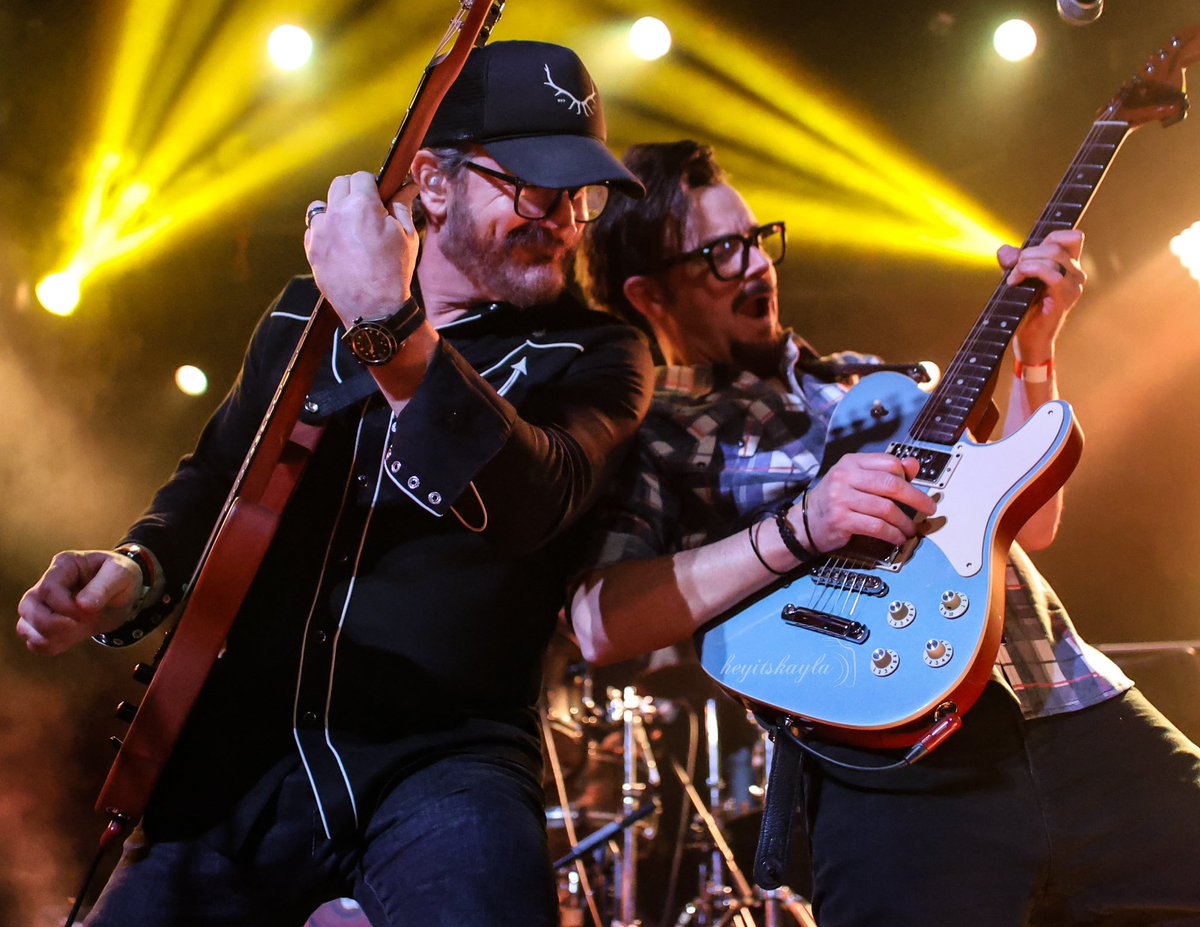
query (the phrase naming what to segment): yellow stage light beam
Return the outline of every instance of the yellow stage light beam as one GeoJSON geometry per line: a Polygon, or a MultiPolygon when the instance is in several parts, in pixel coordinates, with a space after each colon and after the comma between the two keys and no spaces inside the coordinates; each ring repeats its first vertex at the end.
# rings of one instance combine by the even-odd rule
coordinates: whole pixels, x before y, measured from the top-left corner
{"type": "MultiPolygon", "coordinates": [[[[80,192],[75,253],[59,263],[80,280],[102,269],[116,269],[135,256],[146,259],[187,232],[269,194],[287,175],[367,134],[379,135],[381,155],[411,93],[433,42],[402,48],[395,37],[397,7],[381,3],[360,14],[350,0],[271,0],[233,7],[210,0],[184,5],[181,0],[130,0],[90,179],[80,192]],[[268,68],[262,46],[270,27],[283,20],[304,21],[317,35],[336,22],[336,41],[322,41],[321,68],[282,77],[268,68]]],[[[793,237],[833,246],[991,263],[996,243],[1013,235],[790,63],[772,61],[727,30],[717,34],[685,4],[666,0],[659,9],[669,17],[679,53],[653,64],[633,62],[626,46],[614,55],[610,39],[619,26],[578,5],[559,5],[551,15],[517,5],[505,16],[498,38],[517,37],[562,42],[578,49],[605,92],[613,143],[691,136],[713,143],[763,216],[788,218],[793,237]]],[[[439,4],[404,9],[406,34],[434,35],[446,20],[439,4]]]]}
{"type": "MultiPolygon", "coordinates": [[[[256,23],[266,23],[266,13],[256,9],[253,20],[236,17],[210,36],[210,46],[195,60],[194,79],[187,84],[156,137],[155,144],[139,159],[110,157],[97,164],[87,191],[87,222],[81,222],[80,245],[68,262],[82,279],[104,266],[116,267],[138,252],[149,256],[149,245],[164,244],[199,220],[262,195],[284,175],[342,145],[367,129],[378,129],[381,155],[408,98],[430,49],[418,47],[399,60],[384,23],[394,26],[394,12],[379,12],[350,32],[343,58],[368,72],[371,60],[387,64],[365,85],[340,90],[337,103],[313,115],[311,98],[320,91],[310,87],[298,94],[266,96],[242,65],[222,70],[221,63],[262,57],[262,48],[245,37],[256,23]],[[138,160],[137,179],[122,185],[115,179],[130,172],[120,168],[129,160],[138,160]],[[375,59],[363,59],[357,53],[374,45],[375,59]],[[205,151],[200,144],[215,139],[205,151]]],[[[339,13],[337,6],[322,5],[320,19],[339,13]]]]}

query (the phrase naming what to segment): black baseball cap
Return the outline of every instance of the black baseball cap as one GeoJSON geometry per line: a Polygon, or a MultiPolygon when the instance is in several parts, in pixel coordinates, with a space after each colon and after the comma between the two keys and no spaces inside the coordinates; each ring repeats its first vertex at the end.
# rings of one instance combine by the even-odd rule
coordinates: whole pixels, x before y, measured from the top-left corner
{"type": "Polygon", "coordinates": [[[581,60],[572,50],[556,45],[527,40],[490,43],[471,52],[460,74],[443,99],[421,146],[426,147],[458,146],[467,143],[477,144],[511,173],[530,184],[552,188],[571,188],[605,182],[639,200],[645,193],[642,183],[606,148],[606,128],[599,93],[581,60]]]}

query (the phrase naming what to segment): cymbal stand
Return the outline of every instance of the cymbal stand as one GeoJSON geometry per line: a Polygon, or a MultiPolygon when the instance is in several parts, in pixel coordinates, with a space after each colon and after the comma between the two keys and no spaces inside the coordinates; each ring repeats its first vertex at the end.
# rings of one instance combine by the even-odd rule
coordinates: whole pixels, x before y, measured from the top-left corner
{"type": "MultiPolygon", "coordinates": [[[[655,710],[651,698],[639,695],[635,687],[630,686],[620,690],[610,690],[610,720],[621,720],[623,729],[623,763],[622,812],[624,817],[636,816],[648,786],[656,806],[657,802],[656,792],[661,780],[644,726],[644,718],[653,715],[655,710]],[[646,782],[640,781],[640,762],[646,769],[646,782]]],[[[616,892],[615,907],[617,915],[611,927],[640,927],[641,922],[636,916],[638,844],[638,826],[626,826],[623,832],[621,852],[614,881],[616,892]]]]}

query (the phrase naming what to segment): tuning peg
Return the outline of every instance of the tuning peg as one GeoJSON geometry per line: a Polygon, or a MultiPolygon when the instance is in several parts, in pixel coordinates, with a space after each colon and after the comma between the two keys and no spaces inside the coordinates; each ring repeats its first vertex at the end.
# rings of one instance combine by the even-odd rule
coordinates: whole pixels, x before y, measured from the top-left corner
{"type": "Polygon", "coordinates": [[[127,723],[132,722],[136,714],[138,705],[122,700],[116,705],[115,713],[118,719],[127,723]]]}

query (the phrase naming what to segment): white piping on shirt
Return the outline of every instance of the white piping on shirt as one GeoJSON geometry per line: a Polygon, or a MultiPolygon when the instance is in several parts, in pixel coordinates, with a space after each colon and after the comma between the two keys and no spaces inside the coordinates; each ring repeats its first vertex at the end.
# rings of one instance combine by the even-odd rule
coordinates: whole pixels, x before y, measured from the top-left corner
{"type": "MultiPolygon", "coordinates": [[[[326,836],[332,838],[321,796],[299,736],[299,732],[293,720],[293,736],[313,792],[326,836]]],[[[315,593],[305,625],[300,658],[300,672],[298,672],[293,705],[294,720],[299,707],[300,688],[311,626],[318,599],[315,593]]],[[[357,460],[359,445],[361,440],[366,411],[364,406],[356,432],[354,450],[335,524],[340,521],[353,485],[353,460],[357,460]]],[[[352,811],[357,826],[356,799],[342,760],[329,738],[328,719],[330,695],[328,688],[323,722],[325,730],[325,739],[341,770],[350,799],[352,811]]],[[[331,531],[317,585],[318,592],[323,583],[333,542],[333,533],[331,531]]],[[[339,621],[338,635],[345,612],[344,603],[342,617],[339,621]]],[[[334,654],[336,659],[337,636],[335,633],[334,654]]],[[[364,526],[363,538],[360,542],[359,557],[366,530],[364,526]]],[[[330,690],[332,685],[332,660],[331,662],[330,690]]],[[[348,588],[346,599],[348,605],[350,593],[348,588]]],[[[351,582],[351,590],[353,586],[353,576],[351,582]]]]}

